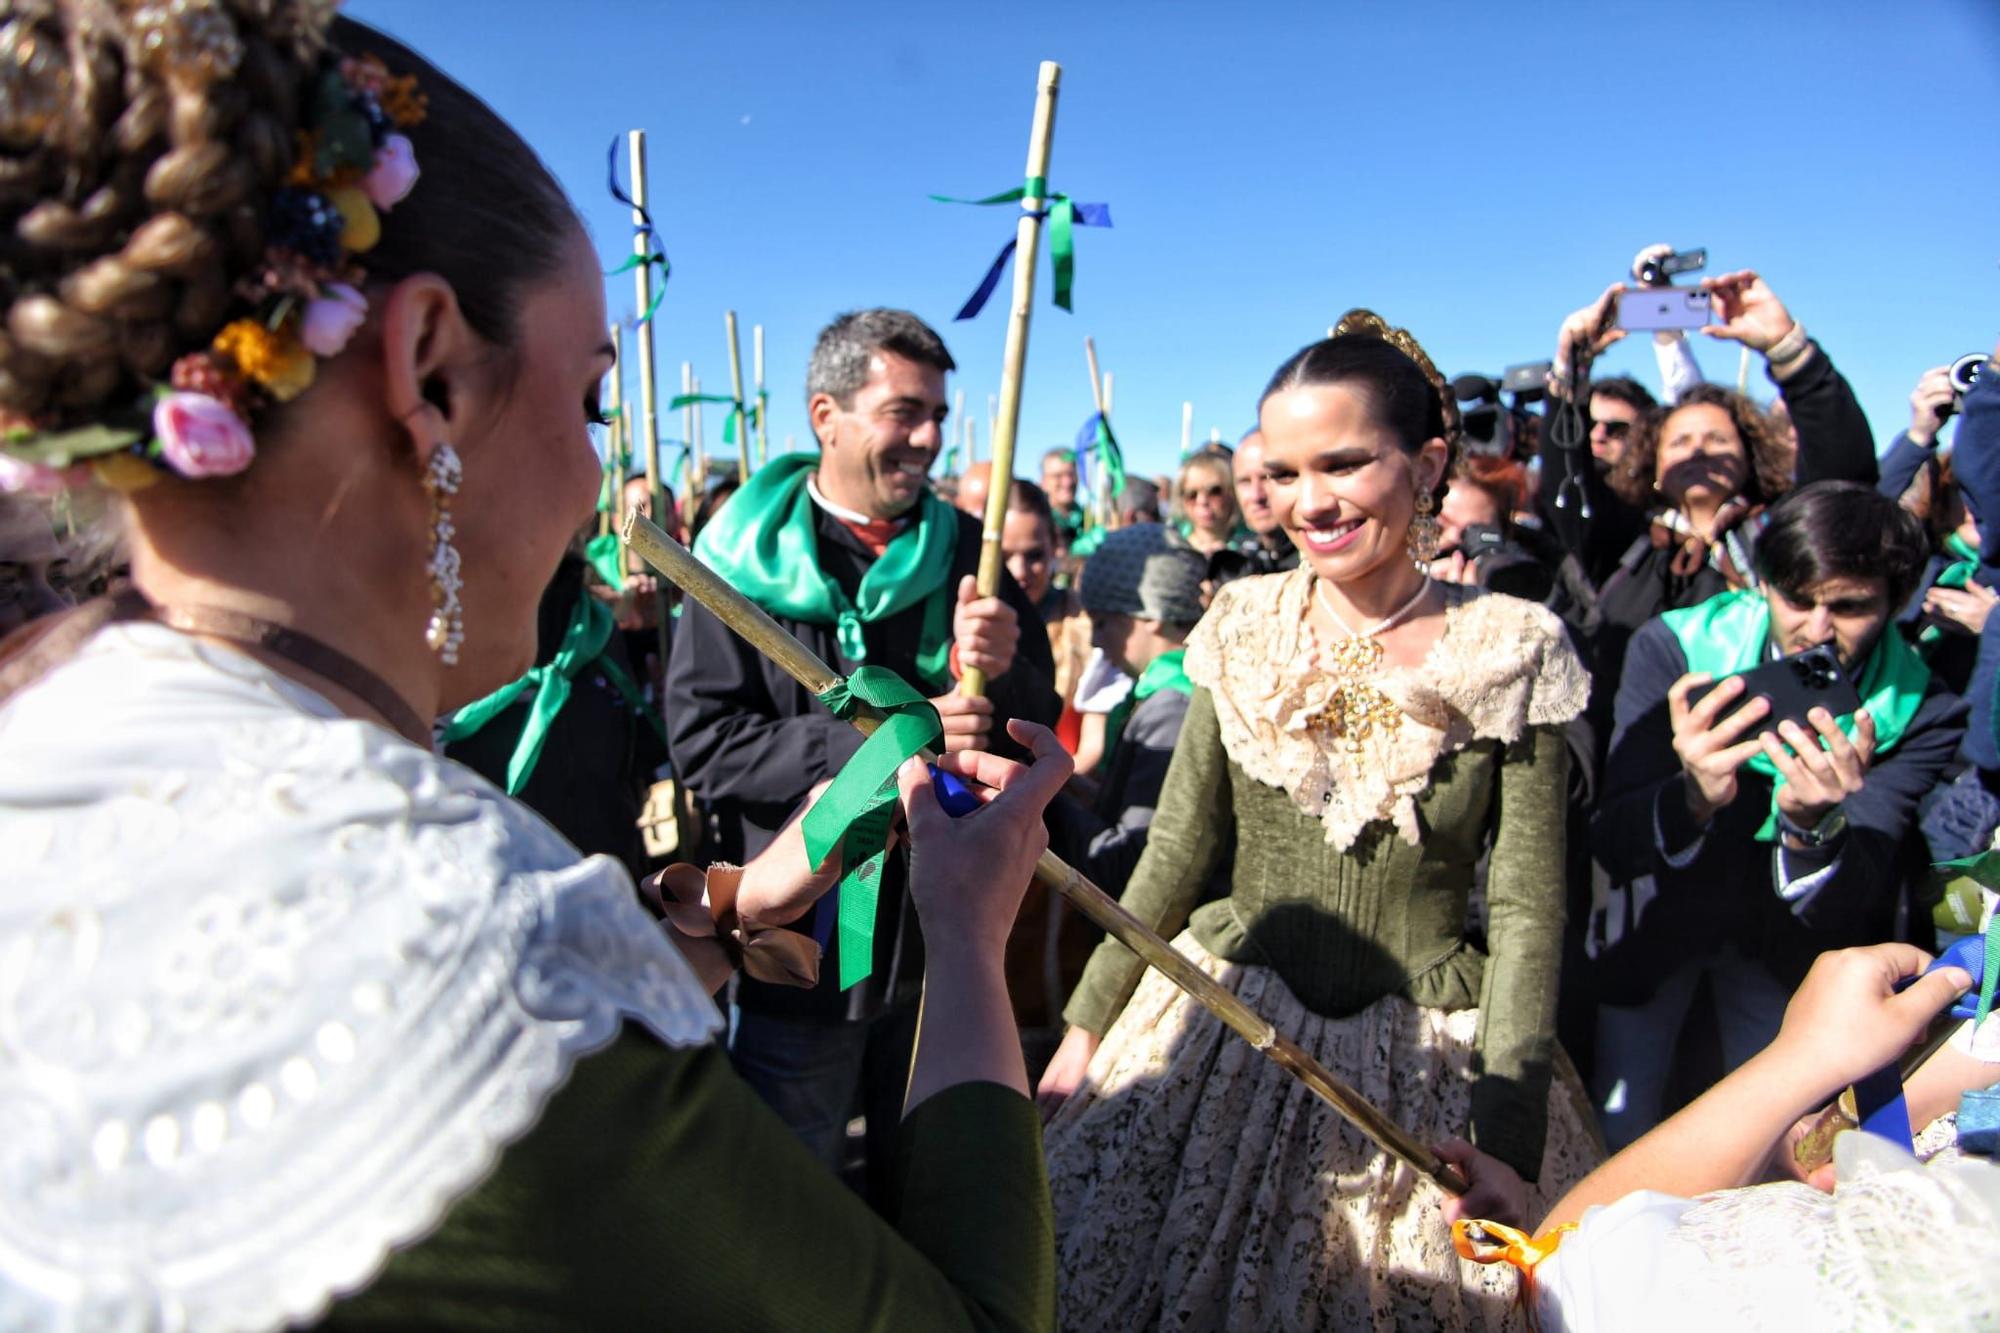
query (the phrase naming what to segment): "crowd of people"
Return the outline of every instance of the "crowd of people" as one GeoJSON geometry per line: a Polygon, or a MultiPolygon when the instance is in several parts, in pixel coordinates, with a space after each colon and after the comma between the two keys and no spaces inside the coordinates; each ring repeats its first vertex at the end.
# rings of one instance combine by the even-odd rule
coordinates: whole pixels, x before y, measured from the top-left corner
{"type": "Polygon", "coordinates": [[[1709,327],[1653,335],[1663,388],[1591,373],[1617,339],[1619,295],[1660,282],[1664,246],[1559,326],[1545,372],[1447,381],[1413,334],[1358,308],[1243,392],[1256,429],[1148,479],[1058,447],[1027,477],[942,473],[952,353],[917,315],[864,307],[820,330],[803,389],[813,448],[679,495],[604,471],[591,431],[610,362],[600,266],[564,193],[514,130],[420,54],[315,2],[194,0],[120,7],[31,0],[0,25],[0,1030],[0,1323],[8,1327],[1384,1328],[1993,1327],[2000,1300],[2000,1048],[1990,863],[2000,825],[2000,523],[2000,360],[1920,371],[1906,428],[1884,447],[1835,363],[1757,272],[1703,278],[1709,327]],[[817,694],[604,537],[637,508],[941,755],[901,763],[827,844],[828,785],[866,758],[845,688],[817,694]],[[1033,875],[1045,847],[1076,868],[1468,1182],[1459,1193],[1395,1156],[1033,875]],[[1758,392],[1703,382],[1690,338],[1733,344],[1765,367],[1758,392]],[[1005,573],[980,583],[989,514],[1005,573]]]}

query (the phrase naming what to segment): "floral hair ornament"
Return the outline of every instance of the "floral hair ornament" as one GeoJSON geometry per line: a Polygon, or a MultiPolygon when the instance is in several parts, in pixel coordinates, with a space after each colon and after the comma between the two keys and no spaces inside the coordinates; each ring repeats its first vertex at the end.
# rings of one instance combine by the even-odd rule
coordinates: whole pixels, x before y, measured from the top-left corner
{"type": "MultiPolygon", "coordinates": [[[[364,257],[381,239],[381,216],[407,197],[420,175],[407,130],[426,119],[427,105],[414,77],[393,75],[377,58],[324,53],[305,97],[294,167],[265,203],[263,257],[236,294],[246,310],[226,324],[205,349],[182,355],[138,403],[75,429],[51,429],[51,423],[0,409],[0,492],[54,493],[89,480],[128,493],[156,481],[163,471],[189,478],[225,476],[244,471],[255,457],[251,422],[268,404],[288,402],[311,386],[318,359],[339,355],[367,317],[364,257]]],[[[157,74],[173,86],[203,90],[235,74],[244,50],[233,21],[219,0],[151,0],[133,11],[127,63],[157,74]]],[[[54,80],[44,51],[0,51],[0,84],[25,71],[44,83],[54,80]]],[[[306,6],[299,39],[317,46],[334,6],[306,6]]],[[[33,129],[33,116],[17,116],[0,126],[0,139],[33,129]]],[[[10,23],[0,30],[0,47],[26,31],[10,23]]]]}

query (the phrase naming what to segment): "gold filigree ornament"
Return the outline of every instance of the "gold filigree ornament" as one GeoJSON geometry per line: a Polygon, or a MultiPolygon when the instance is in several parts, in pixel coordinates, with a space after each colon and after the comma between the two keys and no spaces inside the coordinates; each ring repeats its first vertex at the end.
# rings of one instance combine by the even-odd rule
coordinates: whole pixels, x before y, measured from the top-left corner
{"type": "Polygon", "coordinates": [[[1350,626],[1328,598],[1325,583],[1315,584],[1315,595],[1331,621],[1344,632],[1344,637],[1322,647],[1317,660],[1332,684],[1326,704],[1308,718],[1308,727],[1325,732],[1332,741],[1351,753],[1360,752],[1375,735],[1394,732],[1404,714],[1401,707],[1375,684],[1384,660],[1384,650],[1377,636],[1405,620],[1421,605],[1433,582],[1427,574],[1413,595],[1392,614],[1361,630],[1350,626]]]}
{"type": "Polygon", "coordinates": [[[154,0],[135,9],[130,24],[133,63],[177,85],[202,90],[233,77],[244,58],[244,46],[233,19],[216,0],[154,0]]]}
{"type": "Polygon", "coordinates": [[[0,147],[16,151],[29,150],[48,135],[61,116],[71,94],[71,76],[62,44],[28,18],[14,18],[0,25],[0,147]]]}

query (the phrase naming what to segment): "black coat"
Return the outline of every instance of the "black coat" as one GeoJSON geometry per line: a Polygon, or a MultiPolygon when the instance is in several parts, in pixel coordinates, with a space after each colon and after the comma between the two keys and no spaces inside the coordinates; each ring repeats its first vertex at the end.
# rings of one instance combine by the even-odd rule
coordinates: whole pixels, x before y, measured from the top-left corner
{"type": "MultiPolygon", "coordinates": [[[[834,776],[864,740],[850,724],[835,718],[796,682],[697,603],[688,601],[675,631],[666,683],[666,713],[677,778],[709,807],[719,859],[741,862],[763,850],[816,782],[834,776]]],[[[874,973],[845,995],[838,990],[838,933],[830,937],[819,986],[810,992],[742,979],[737,1003],[761,1012],[861,1019],[888,1003],[913,1002],[922,978],[922,948],[914,911],[907,904],[902,856],[886,865],[877,904],[874,973]]],[[[1014,609],[1023,629],[1013,667],[988,685],[997,716],[991,745],[997,752],[1018,754],[1003,732],[1009,717],[1053,725],[1061,708],[1053,689],[1054,661],[1034,607],[1014,580],[1003,573],[1000,596],[1014,609]]],[[[915,660],[924,611],[921,603],[864,628],[867,665],[885,667],[917,685],[915,660]]],[[[875,557],[855,535],[826,511],[814,506],[821,566],[852,596],[875,557]]],[[[864,665],[841,656],[834,626],[805,624],[780,617],[778,622],[842,674],[864,665]]],[[[981,529],[973,518],[953,511],[959,527],[947,589],[953,596],[960,577],[977,572],[981,529]]],[[[811,916],[797,928],[811,930],[811,916]]]]}

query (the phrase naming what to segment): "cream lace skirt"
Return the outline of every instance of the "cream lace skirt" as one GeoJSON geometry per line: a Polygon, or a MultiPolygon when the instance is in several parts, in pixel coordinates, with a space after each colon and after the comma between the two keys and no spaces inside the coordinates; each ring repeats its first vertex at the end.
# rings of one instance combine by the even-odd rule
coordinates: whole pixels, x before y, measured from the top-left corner
{"type": "MultiPolygon", "coordinates": [[[[1259,1330],[1498,1328],[1519,1324],[1514,1269],[1461,1262],[1452,1249],[1440,1190],[1372,1145],[1304,1088],[1150,969],[1092,1061],[1087,1082],[1049,1125],[1046,1144],[1056,1226],[1061,1327],[1067,1330],[1259,1330]]],[[[1396,1121],[1427,1143],[1466,1134],[1478,1011],[1443,1012],[1387,997],[1355,1015],[1333,1020],[1308,1011],[1270,969],[1219,961],[1184,932],[1174,944],[1396,1121]]],[[[1564,1058],[1550,1090],[1550,1122],[1539,1183],[1530,1187],[1531,1222],[1602,1159],[1587,1095],[1564,1058]]]]}

